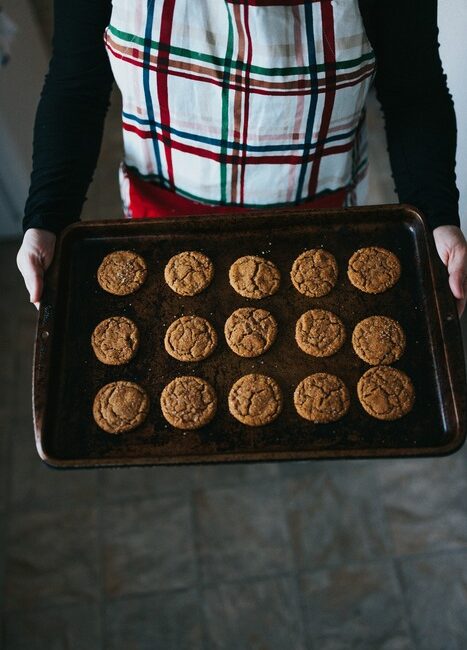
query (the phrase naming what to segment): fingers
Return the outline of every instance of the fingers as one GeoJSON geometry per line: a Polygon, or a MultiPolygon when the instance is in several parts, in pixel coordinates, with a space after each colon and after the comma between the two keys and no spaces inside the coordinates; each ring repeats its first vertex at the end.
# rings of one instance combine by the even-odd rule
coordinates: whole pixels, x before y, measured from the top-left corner
{"type": "Polygon", "coordinates": [[[451,272],[449,276],[449,284],[452,292],[456,299],[464,299],[465,291],[465,279],[466,281],[465,273],[463,268],[459,268],[451,272]]]}

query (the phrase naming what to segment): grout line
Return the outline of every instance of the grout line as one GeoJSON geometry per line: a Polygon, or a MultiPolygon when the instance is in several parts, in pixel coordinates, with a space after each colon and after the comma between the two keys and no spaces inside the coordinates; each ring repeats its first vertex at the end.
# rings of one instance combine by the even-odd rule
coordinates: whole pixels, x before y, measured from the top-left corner
{"type": "Polygon", "coordinates": [[[97,482],[96,517],[97,556],[98,564],[99,596],[99,625],[101,646],[102,650],[106,650],[107,646],[105,619],[106,602],[104,580],[104,562],[103,507],[101,495],[102,494],[103,474],[98,469],[97,482]]]}
{"type": "Polygon", "coordinates": [[[281,503],[285,530],[293,571],[291,576],[296,599],[299,609],[300,615],[300,619],[302,626],[302,634],[305,650],[313,650],[313,645],[308,633],[307,619],[305,605],[300,587],[299,578],[300,573],[298,568],[297,561],[293,547],[290,528],[288,522],[283,476],[281,476],[279,467],[279,475],[277,479],[279,496],[281,503]]]}
{"type": "Polygon", "coordinates": [[[202,580],[202,576],[200,552],[199,533],[196,504],[196,493],[201,490],[195,488],[190,491],[190,495],[189,502],[190,506],[193,541],[193,545],[195,561],[195,588],[198,604],[199,619],[201,624],[202,646],[204,650],[208,650],[209,645],[208,640],[207,624],[204,607],[204,590],[202,580]]]}
{"type": "Polygon", "coordinates": [[[404,585],[404,581],[400,564],[398,560],[394,558],[392,564],[396,581],[399,588],[400,596],[402,603],[402,610],[404,621],[406,622],[409,638],[412,643],[414,650],[418,650],[419,646],[417,642],[417,636],[415,628],[413,624],[411,615],[410,614],[410,600],[407,596],[406,590],[404,585]]]}

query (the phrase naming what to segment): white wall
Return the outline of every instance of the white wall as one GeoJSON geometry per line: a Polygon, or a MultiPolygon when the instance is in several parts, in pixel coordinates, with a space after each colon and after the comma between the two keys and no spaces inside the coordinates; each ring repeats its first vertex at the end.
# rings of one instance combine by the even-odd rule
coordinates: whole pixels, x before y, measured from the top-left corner
{"type": "Polygon", "coordinates": [[[2,7],[8,15],[17,25],[18,29],[12,45],[11,60],[6,66],[0,69],[0,188],[3,199],[0,203],[0,236],[18,235],[21,231],[22,214],[29,185],[31,165],[33,124],[37,104],[48,62],[48,58],[33,14],[27,0],[2,0],[2,7]]]}

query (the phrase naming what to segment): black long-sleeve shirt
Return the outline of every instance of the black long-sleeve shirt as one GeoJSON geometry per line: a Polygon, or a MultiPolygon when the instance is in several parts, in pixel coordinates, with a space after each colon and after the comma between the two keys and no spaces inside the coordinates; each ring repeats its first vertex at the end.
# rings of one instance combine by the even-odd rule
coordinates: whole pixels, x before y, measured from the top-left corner
{"type": "MultiPolygon", "coordinates": [[[[390,160],[399,201],[413,204],[424,212],[432,229],[443,224],[460,225],[458,210],[458,192],[455,179],[456,121],[452,99],[448,90],[439,55],[437,20],[437,0],[358,0],[367,33],[375,52],[377,69],[375,80],[376,91],[384,113],[390,160]]],[[[110,20],[111,0],[55,0],[53,52],[36,114],[33,147],[33,169],[23,223],[23,230],[33,227],[46,229],[57,233],[70,223],[79,219],[86,194],[96,166],[113,79],[103,40],[103,32],[110,20]]]]}

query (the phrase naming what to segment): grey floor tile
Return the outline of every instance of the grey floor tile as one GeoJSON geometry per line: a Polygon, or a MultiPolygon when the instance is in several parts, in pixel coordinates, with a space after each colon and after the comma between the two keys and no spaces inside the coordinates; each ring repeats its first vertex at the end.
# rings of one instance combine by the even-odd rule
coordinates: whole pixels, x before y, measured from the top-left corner
{"type": "Polygon", "coordinates": [[[195,510],[196,530],[202,575],[205,582],[212,582],[256,576],[265,576],[290,570],[291,562],[283,510],[277,482],[262,482],[235,487],[227,487],[214,490],[200,490],[195,493],[195,510]]]}
{"type": "Polygon", "coordinates": [[[99,591],[98,580],[97,516],[94,510],[74,510],[59,512],[31,512],[15,514],[10,517],[7,544],[5,588],[5,602],[8,609],[61,604],[81,604],[96,599],[99,591]]]}
{"type": "Polygon", "coordinates": [[[186,493],[192,488],[194,467],[187,465],[185,466],[161,466],[137,468],[116,468],[99,470],[102,497],[107,501],[112,502],[129,499],[149,498],[167,494],[186,493]]]}
{"type": "Polygon", "coordinates": [[[115,601],[107,604],[105,614],[105,650],[203,650],[203,635],[200,612],[201,607],[196,590],[183,590],[171,592],[162,592],[158,594],[115,601]]]}
{"type": "Polygon", "coordinates": [[[51,609],[34,609],[9,613],[5,620],[5,650],[98,650],[102,649],[100,630],[100,615],[98,606],[94,605],[59,607],[51,609]]]}
{"type": "Polygon", "coordinates": [[[60,470],[49,467],[41,460],[36,449],[34,437],[33,425],[26,422],[18,425],[12,438],[11,449],[10,490],[11,507],[22,510],[37,509],[45,510],[68,509],[79,507],[87,507],[94,504],[97,496],[97,473],[92,470],[60,470]]]}
{"type": "Polygon", "coordinates": [[[188,498],[173,496],[167,496],[156,499],[105,506],[103,517],[104,543],[103,548],[103,559],[105,590],[109,598],[133,594],[142,594],[163,589],[186,588],[193,586],[195,579],[195,559],[193,541],[191,504],[188,498]]]}
{"type": "Polygon", "coordinates": [[[331,463],[314,466],[311,471],[295,478],[285,478],[284,483],[284,494],[286,513],[291,542],[297,567],[309,569],[328,567],[349,562],[370,560],[383,557],[389,552],[386,526],[379,496],[375,486],[375,478],[370,466],[366,463],[346,465],[331,463]]]}
{"type": "Polygon", "coordinates": [[[196,465],[194,468],[194,481],[197,487],[202,487],[211,488],[215,486],[241,486],[242,484],[256,481],[273,479],[279,475],[278,463],[260,462],[253,463],[234,463],[206,464],[196,465]]]}
{"type": "Polygon", "coordinates": [[[412,557],[399,560],[401,571],[401,579],[418,650],[465,650],[467,646],[467,551],[458,551],[418,558],[412,557]]]}
{"type": "Polygon", "coordinates": [[[306,627],[311,646],[315,650],[414,650],[403,608],[400,590],[392,565],[388,562],[379,564],[357,565],[303,574],[298,578],[305,608],[306,627]]]}
{"type": "Polygon", "coordinates": [[[380,480],[383,502],[396,553],[403,554],[467,547],[467,474],[463,457],[458,454],[444,458],[378,461],[375,467],[380,480]]]}
{"type": "Polygon", "coordinates": [[[204,590],[204,607],[208,639],[207,650],[305,650],[304,635],[299,605],[294,584],[291,578],[271,578],[241,583],[220,584],[204,590]]]}

